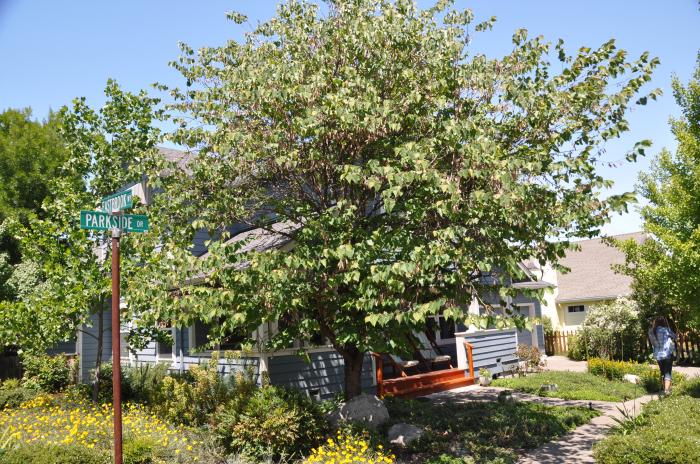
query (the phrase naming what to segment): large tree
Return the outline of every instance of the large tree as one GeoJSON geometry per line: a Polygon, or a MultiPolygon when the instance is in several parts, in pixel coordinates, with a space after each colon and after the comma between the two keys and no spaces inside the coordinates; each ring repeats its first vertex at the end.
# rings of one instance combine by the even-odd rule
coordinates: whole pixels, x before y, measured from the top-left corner
{"type": "Polygon", "coordinates": [[[641,210],[644,230],[650,235],[650,239],[641,244],[631,241],[620,244],[628,259],[622,270],[634,278],[633,285],[635,297],[648,317],[658,314],[667,314],[679,325],[679,329],[700,328],[700,208],[700,61],[692,79],[685,85],[676,78],[673,82],[674,96],[682,111],[680,118],[671,118],[671,129],[678,143],[675,154],[665,149],[656,157],[650,170],[640,175],[638,189],[648,202],[641,210]]]}
{"type": "MultiPolygon", "coordinates": [[[[525,29],[514,32],[512,52],[498,59],[468,53],[473,33],[490,29],[494,19],[474,25],[471,11],[454,11],[449,0],[422,11],[410,0],[331,0],[322,7],[311,2],[287,1],[278,8],[276,16],[245,35],[245,39],[195,51],[185,45],[177,66],[188,86],[171,90],[180,125],[172,139],[192,150],[186,169],[169,169],[170,180],[162,180],[165,193],[155,200],[162,231],[171,231],[147,268],[134,275],[127,297],[134,314],[148,320],[168,319],[184,325],[197,318],[216,323],[218,337],[242,327],[250,330],[265,321],[285,320],[284,329],[271,343],[273,347],[320,332],[344,358],[346,396],[358,395],[363,354],[369,350],[394,351],[402,348],[408,330],[423,328],[427,316],[441,312],[450,318],[465,317],[465,301],[499,289],[506,292],[509,278],[521,276],[519,263],[527,258],[556,263],[569,245],[569,237],[594,237],[613,211],[624,209],[628,194],[603,198],[600,191],[611,185],[596,169],[606,161],[602,144],[627,129],[626,112],[631,104],[646,102],[647,94],[636,100],[658,61],[644,54],[632,62],[611,40],[594,49],[581,48],[575,56],[567,55],[560,40],[554,47],[540,37],[529,38],[525,29]],[[289,246],[264,252],[237,242],[226,244],[228,226],[239,222],[291,240],[289,246]],[[212,234],[208,256],[195,260],[188,252],[194,232],[204,227],[212,234]]],[[[644,140],[628,154],[631,159],[649,144],[644,140]]],[[[245,21],[243,14],[229,14],[237,24],[245,21]]]]}
{"type": "Polygon", "coordinates": [[[22,259],[19,242],[14,238],[12,224],[18,222],[25,225],[32,215],[42,215],[41,206],[43,201],[50,196],[50,185],[53,180],[62,175],[61,168],[67,157],[67,152],[59,133],[60,119],[56,113],[51,112],[45,122],[33,120],[31,109],[7,109],[0,114],[0,301],[12,302],[22,297],[22,288],[31,285],[40,277],[36,264],[22,259]]]}

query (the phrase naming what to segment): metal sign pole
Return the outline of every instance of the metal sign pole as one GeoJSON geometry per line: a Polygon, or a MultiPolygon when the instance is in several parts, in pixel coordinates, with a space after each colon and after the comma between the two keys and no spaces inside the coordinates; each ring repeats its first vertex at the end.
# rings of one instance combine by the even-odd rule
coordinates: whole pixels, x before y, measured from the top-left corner
{"type": "Polygon", "coordinates": [[[120,241],[121,231],[118,227],[112,230],[112,260],[111,264],[112,272],[112,350],[113,390],[114,428],[114,464],[122,464],[122,418],[121,397],[120,330],[120,241]]]}

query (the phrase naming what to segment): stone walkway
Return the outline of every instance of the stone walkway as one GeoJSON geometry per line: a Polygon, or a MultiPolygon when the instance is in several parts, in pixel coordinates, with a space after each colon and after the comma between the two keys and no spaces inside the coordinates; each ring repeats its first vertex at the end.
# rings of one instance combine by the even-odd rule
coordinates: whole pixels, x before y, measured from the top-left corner
{"type": "MultiPolygon", "coordinates": [[[[518,401],[528,401],[553,406],[575,406],[592,407],[599,410],[602,414],[555,441],[550,442],[537,449],[529,451],[521,456],[518,464],[594,463],[592,448],[595,443],[603,439],[610,428],[616,424],[613,418],[622,418],[624,410],[631,416],[636,416],[641,410],[643,404],[658,397],[654,395],[648,395],[623,403],[577,400],[567,400],[545,397],[541,397],[513,391],[512,395],[518,401]]],[[[447,403],[474,401],[497,401],[498,395],[504,388],[470,386],[430,395],[428,398],[438,403],[447,403]]]]}

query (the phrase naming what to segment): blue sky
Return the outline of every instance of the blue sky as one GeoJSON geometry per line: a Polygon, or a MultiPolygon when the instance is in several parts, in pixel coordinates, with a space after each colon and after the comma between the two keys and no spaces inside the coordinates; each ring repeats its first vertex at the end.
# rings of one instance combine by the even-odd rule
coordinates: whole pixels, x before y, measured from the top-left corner
{"type": "MultiPolygon", "coordinates": [[[[178,74],[166,65],[178,55],[178,41],[184,41],[195,47],[218,45],[231,38],[240,38],[243,29],[225,20],[224,12],[234,10],[246,13],[252,24],[273,16],[277,0],[217,0],[197,1],[173,0],[67,1],[45,0],[0,0],[0,108],[31,106],[36,117],[44,118],[50,108],[57,109],[78,96],[85,96],[93,106],[103,103],[102,91],[107,78],[115,78],[126,89],[136,91],[156,81],[173,84],[179,83],[178,74]]],[[[650,88],[659,87],[665,92],[660,100],[635,110],[629,117],[631,131],[606,147],[611,160],[621,159],[634,142],[648,137],[655,143],[649,155],[635,164],[604,170],[605,174],[616,182],[614,192],[632,191],[639,171],[647,169],[652,155],[663,147],[674,148],[675,143],[668,127],[668,117],[679,114],[670,90],[672,74],[687,82],[693,72],[700,43],[700,13],[697,0],[660,1],[656,0],[559,1],[551,0],[457,0],[457,6],[473,8],[477,19],[499,18],[494,30],[477,36],[472,49],[496,58],[511,50],[511,35],[515,29],[525,27],[531,35],[542,35],[553,43],[559,38],[564,39],[569,50],[574,51],[581,46],[597,46],[614,37],[619,45],[635,56],[646,50],[661,59],[650,88]]],[[[634,211],[615,219],[603,231],[610,234],[634,231],[640,228],[638,215],[634,211]]],[[[420,0],[423,7],[433,2],[420,0]]]]}

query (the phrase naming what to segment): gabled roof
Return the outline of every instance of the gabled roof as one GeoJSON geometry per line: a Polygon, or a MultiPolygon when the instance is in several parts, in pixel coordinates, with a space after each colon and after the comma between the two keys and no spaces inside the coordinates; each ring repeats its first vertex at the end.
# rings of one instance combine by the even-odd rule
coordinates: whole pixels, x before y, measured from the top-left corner
{"type": "MultiPolygon", "coordinates": [[[[568,273],[557,272],[557,283],[558,289],[557,302],[571,302],[587,300],[613,299],[622,296],[628,296],[631,292],[631,277],[617,273],[611,268],[615,264],[623,264],[625,260],[624,254],[619,249],[609,245],[599,238],[576,242],[581,250],[569,250],[560,264],[570,269],[568,273]]],[[[613,236],[613,238],[620,240],[634,239],[637,243],[643,242],[647,235],[642,232],[613,236]]]]}

